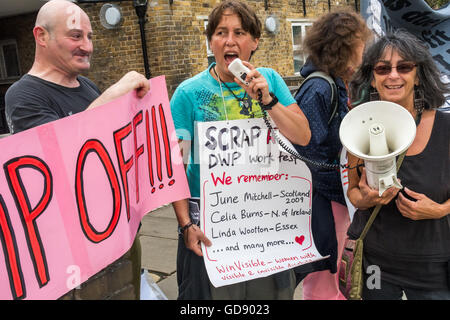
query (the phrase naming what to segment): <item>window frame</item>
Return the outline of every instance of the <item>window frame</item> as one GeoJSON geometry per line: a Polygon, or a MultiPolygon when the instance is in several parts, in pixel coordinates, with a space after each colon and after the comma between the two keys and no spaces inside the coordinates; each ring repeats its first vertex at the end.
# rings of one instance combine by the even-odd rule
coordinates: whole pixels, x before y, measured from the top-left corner
{"type": "Polygon", "coordinates": [[[0,83],[11,83],[16,81],[16,80],[20,78],[21,73],[21,69],[18,48],[17,41],[14,39],[7,39],[3,40],[0,40],[0,83]],[[8,45],[14,45],[15,47],[16,58],[17,58],[18,75],[10,76],[7,75],[6,61],[4,55],[3,51],[3,47],[8,45]]]}
{"type": "MultiPolygon", "coordinates": [[[[304,39],[306,35],[306,28],[312,26],[312,25],[314,21],[313,19],[288,19],[288,20],[291,24],[291,32],[292,46],[293,60],[292,62],[294,66],[294,74],[296,75],[300,75],[300,74],[299,70],[295,70],[295,65],[294,52],[297,50],[302,49],[302,45],[300,44],[295,44],[294,41],[294,27],[301,27],[301,31],[302,39],[304,39]]],[[[304,61],[306,60],[307,56],[303,49],[303,55],[304,61]]]]}
{"type": "MultiPolygon", "coordinates": [[[[209,66],[211,62],[215,61],[215,58],[213,53],[210,47],[207,37],[205,36],[206,53],[206,57],[208,62],[208,66],[209,66]]],[[[196,16],[196,19],[202,21],[203,23],[203,29],[205,32],[209,21],[208,20],[208,16],[204,15],[200,15],[196,16]]]]}
{"type": "MultiPolygon", "coordinates": [[[[211,49],[210,46],[209,42],[206,36],[205,37],[206,48],[207,54],[208,66],[213,62],[215,62],[215,58],[214,54],[211,49]]],[[[205,32],[209,22],[208,17],[203,17],[203,23],[205,32]]]]}

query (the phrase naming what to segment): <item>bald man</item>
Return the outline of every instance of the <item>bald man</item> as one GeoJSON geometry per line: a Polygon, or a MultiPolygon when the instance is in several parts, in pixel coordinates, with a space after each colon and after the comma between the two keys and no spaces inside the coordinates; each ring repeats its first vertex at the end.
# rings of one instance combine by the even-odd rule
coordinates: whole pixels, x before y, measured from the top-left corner
{"type": "MultiPolygon", "coordinates": [[[[132,90],[136,90],[138,97],[143,97],[150,89],[148,80],[142,75],[133,71],[126,74],[116,83],[110,87],[102,94],[94,83],[79,73],[90,69],[90,60],[93,50],[91,25],[88,17],[84,11],[76,5],[66,0],[52,0],[43,5],[38,13],[35,26],[33,30],[36,46],[34,63],[29,72],[11,86],[6,93],[6,116],[11,133],[17,133],[85,110],[108,102],[132,90]]],[[[136,238],[132,247],[124,256],[132,262],[135,293],[135,298],[139,299],[140,288],[141,252],[139,240],[136,238]]],[[[111,272],[115,269],[119,269],[122,258],[111,265],[106,273],[111,272]]],[[[85,283],[79,290],[88,290],[88,294],[95,291],[85,283]]],[[[99,299],[103,297],[92,297],[99,299]]],[[[79,291],[80,296],[84,295],[79,291]]]]}
{"type": "Polygon", "coordinates": [[[18,81],[12,85],[6,93],[5,102],[6,117],[11,133],[15,133],[86,110],[106,103],[132,90],[137,90],[138,97],[143,97],[149,90],[149,83],[144,76],[136,72],[132,71],[123,76],[119,81],[110,87],[102,94],[95,84],[79,74],[90,69],[90,61],[93,50],[92,35],[92,30],[89,18],[85,12],[74,3],[64,0],[52,0],[43,5],[38,13],[33,33],[36,45],[35,58],[32,68],[18,81]]]}

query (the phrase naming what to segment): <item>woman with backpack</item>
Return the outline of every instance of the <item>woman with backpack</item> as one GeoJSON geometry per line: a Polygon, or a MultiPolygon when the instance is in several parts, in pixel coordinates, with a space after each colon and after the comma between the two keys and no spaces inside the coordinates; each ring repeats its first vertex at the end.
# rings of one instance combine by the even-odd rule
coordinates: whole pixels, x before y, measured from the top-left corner
{"type": "Polygon", "coordinates": [[[297,283],[303,280],[303,296],[305,300],[328,300],[345,299],[339,291],[337,263],[340,259],[346,234],[350,221],[342,187],[339,168],[339,159],[342,146],[339,137],[339,125],[348,111],[348,101],[347,84],[362,61],[362,57],[366,42],[371,38],[372,34],[359,14],[348,11],[335,11],[322,16],[308,29],[304,44],[309,56],[300,73],[306,79],[295,95],[297,103],[309,121],[311,133],[310,143],[306,146],[295,145],[296,150],[301,155],[314,161],[306,162],[311,171],[313,183],[312,224],[311,226],[316,247],[323,256],[330,255],[328,259],[297,267],[296,271],[297,283]]]}

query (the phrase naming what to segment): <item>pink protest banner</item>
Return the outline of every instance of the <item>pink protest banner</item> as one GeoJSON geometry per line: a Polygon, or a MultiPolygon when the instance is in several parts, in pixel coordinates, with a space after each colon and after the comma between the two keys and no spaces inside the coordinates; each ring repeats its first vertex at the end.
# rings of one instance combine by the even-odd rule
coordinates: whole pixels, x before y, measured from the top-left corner
{"type": "Polygon", "coordinates": [[[170,108],[164,76],[151,79],[151,91],[141,100],[132,92],[103,106],[16,134],[0,140],[0,162],[3,169],[0,174],[0,299],[56,299],[75,287],[123,255],[132,246],[142,217],[148,212],[162,205],[190,196],[171,116],[170,108]]]}

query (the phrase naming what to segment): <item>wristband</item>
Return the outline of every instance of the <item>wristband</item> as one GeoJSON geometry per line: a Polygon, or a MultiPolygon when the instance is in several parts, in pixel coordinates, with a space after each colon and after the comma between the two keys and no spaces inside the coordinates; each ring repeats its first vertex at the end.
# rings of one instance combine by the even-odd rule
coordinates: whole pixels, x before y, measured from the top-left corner
{"type": "Polygon", "coordinates": [[[184,226],[180,228],[180,233],[183,234],[184,234],[184,230],[185,231],[193,225],[195,224],[191,221],[184,226]]]}
{"type": "Polygon", "coordinates": [[[278,103],[278,99],[275,95],[274,93],[270,92],[269,93],[272,98],[272,101],[269,103],[265,105],[262,102],[262,98],[259,102],[261,109],[265,111],[271,110],[273,106],[277,104],[278,103]]]}

